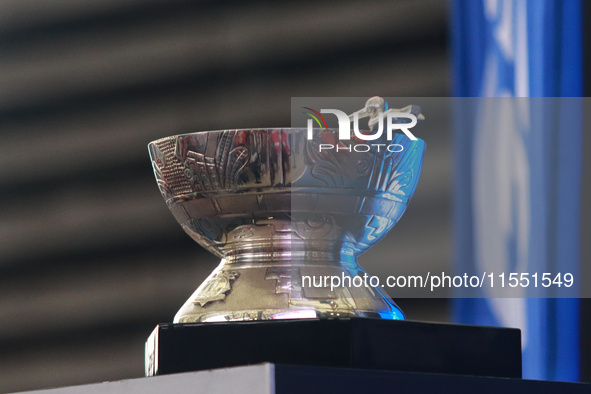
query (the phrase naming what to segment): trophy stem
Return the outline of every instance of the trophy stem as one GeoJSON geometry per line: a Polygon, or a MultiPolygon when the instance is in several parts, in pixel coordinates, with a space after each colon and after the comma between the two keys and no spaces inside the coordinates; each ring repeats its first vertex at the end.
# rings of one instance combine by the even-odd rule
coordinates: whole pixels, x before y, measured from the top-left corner
{"type": "Polygon", "coordinates": [[[261,239],[230,243],[220,264],[199,287],[178,312],[174,319],[175,323],[285,319],[304,318],[370,317],[392,319],[405,319],[399,308],[379,290],[370,286],[355,286],[365,273],[353,256],[347,256],[344,262],[340,254],[340,243],[322,240],[305,240],[291,236],[278,239],[261,239]],[[334,286],[336,278],[346,286],[334,286]]]}

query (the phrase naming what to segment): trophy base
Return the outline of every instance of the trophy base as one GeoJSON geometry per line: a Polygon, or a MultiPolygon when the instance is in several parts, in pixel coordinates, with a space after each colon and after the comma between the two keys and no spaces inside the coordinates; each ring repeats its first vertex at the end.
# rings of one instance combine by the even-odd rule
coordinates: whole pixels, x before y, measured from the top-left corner
{"type": "Polygon", "coordinates": [[[365,273],[354,259],[346,263],[335,258],[331,261],[299,261],[291,259],[283,261],[274,260],[258,262],[232,263],[222,260],[220,264],[189,298],[175,316],[173,323],[200,323],[290,319],[337,318],[371,318],[397,320],[404,320],[404,314],[392,300],[384,295],[380,289],[369,286],[331,287],[330,283],[314,287],[311,278],[345,278],[353,282],[362,278],[365,273]]]}
{"type": "Polygon", "coordinates": [[[283,364],[451,374],[516,378],[521,378],[521,344],[520,331],[515,329],[361,318],[319,319],[210,323],[159,324],[146,342],[146,375],[150,376],[269,362],[283,364]]]}

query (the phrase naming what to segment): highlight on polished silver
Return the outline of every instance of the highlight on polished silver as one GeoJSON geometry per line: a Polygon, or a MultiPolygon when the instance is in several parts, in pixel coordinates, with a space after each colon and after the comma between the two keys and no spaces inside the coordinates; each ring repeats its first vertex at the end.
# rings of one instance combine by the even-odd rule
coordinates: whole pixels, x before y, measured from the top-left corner
{"type": "Polygon", "coordinates": [[[305,286],[302,277],[362,277],[365,273],[355,258],[380,241],[402,216],[418,182],[425,149],[424,140],[412,140],[402,134],[395,134],[392,140],[373,141],[373,149],[356,151],[357,140],[338,141],[334,130],[315,129],[311,140],[305,128],[269,128],[197,132],[159,139],[148,145],[158,186],[170,210],[182,227],[196,242],[221,259],[220,264],[185,303],[174,317],[174,323],[334,317],[373,317],[391,319],[404,319],[401,310],[377,288],[369,286],[353,287],[305,286]],[[329,141],[339,145],[339,150],[318,150],[319,145],[329,141]],[[398,149],[385,149],[394,143],[398,149]]]}

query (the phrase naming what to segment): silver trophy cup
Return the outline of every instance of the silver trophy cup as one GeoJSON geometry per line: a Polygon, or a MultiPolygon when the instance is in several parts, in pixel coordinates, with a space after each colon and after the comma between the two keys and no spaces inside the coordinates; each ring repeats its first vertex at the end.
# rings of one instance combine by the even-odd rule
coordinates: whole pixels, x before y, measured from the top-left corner
{"type": "Polygon", "coordinates": [[[314,129],[311,137],[308,129],[275,128],[199,132],[163,138],[149,144],[149,150],[158,186],[170,210],[182,227],[196,242],[221,259],[220,264],[185,303],[174,317],[174,323],[336,317],[370,317],[390,319],[404,319],[402,312],[380,289],[366,284],[357,287],[366,272],[357,263],[356,258],[382,239],[401,217],[417,185],[426,144],[421,140],[412,140],[402,134],[395,134],[391,141],[373,142],[372,146],[354,140],[338,141],[335,131],[314,129]],[[341,286],[331,288],[331,278],[342,278],[341,286]],[[321,149],[331,144],[334,149],[321,149]]]}

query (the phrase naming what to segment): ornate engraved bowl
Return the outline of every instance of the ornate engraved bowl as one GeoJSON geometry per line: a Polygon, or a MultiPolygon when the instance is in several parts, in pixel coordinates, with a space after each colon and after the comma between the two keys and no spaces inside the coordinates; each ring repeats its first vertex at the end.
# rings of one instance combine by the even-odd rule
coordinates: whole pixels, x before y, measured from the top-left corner
{"type": "Polygon", "coordinates": [[[174,322],[197,322],[329,317],[374,317],[404,319],[401,310],[377,288],[369,286],[344,286],[332,288],[325,278],[361,278],[365,273],[357,263],[356,257],[381,240],[402,216],[418,183],[425,147],[423,140],[411,140],[403,134],[395,134],[392,141],[372,141],[369,145],[354,140],[338,141],[336,132],[315,129],[309,140],[307,129],[275,128],[199,132],[163,138],[148,145],[158,186],[170,210],[185,231],[199,244],[222,259],[220,264],[187,301],[175,316],[174,322]]]}

